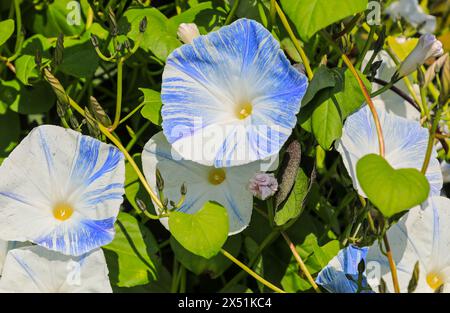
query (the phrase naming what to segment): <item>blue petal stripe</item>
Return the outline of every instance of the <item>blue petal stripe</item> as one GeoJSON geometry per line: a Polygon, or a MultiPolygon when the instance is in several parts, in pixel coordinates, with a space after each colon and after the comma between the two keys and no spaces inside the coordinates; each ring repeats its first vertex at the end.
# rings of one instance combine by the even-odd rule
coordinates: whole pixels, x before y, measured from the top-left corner
{"type": "Polygon", "coordinates": [[[57,227],[48,234],[32,241],[47,248],[53,250],[69,255],[79,256],[92,250],[107,244],[112,241],[115,233],[114,229],[115,217],[102,220],[92,220],[84,219],[72,225],[68,226],[64,223],[57,227]]]}

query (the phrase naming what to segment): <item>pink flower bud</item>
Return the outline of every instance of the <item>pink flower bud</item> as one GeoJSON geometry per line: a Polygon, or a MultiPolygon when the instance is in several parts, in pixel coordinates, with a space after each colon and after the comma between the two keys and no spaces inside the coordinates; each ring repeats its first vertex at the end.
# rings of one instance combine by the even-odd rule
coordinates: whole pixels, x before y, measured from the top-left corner
{"type": "Polygon", "coordinates": [[[259,199],[264,200],[274,195],[278,188],[278,183],[276,179],[273,174],[261,173],[256,173],[249,181],[248,188],[253,195],[259,199]]]}
{"type": "Polygon", "coordinates": [[[181,23],[178,28],[177,34],[181,41],[186,44],[191,44],[194,38],[199,37],[200,35],[199,29],[195,23],[181,23]]]}

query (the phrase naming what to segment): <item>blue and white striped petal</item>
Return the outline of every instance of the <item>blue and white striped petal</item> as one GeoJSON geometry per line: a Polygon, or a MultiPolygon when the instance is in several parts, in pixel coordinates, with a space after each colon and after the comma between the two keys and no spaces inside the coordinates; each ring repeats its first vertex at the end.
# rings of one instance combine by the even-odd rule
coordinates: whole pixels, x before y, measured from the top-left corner
{"type": "MultiPolygon", "coordinates": [[[[239,233],[249,225],[253,207],[253,196],[247,187],[250,179],[253,175],[261,170],[262,162],[253,162],[249,164],[229,168],[217,169],[211,166],[205,166],[189,160],[185,160],[170,146],[162,131],[151,138],[144,148],[142,155],[143,170],[148,182],[156,192],[156,181],[155,174],[156,168],[160,171],[164,180],[164,196],[176,203],[180,198],[180,187],[184,182],[187,188],[186,198],[180,209],[181,212],[194,213],[201,209],[206,202],[211,200],[219,203],[227,209],[229,217],[229,235],[239,233]],[[218,174],[220,179],[214,183],[211,182],[211,176],[214,172],[218,174]]],[[[167,219],[160,219],[164,226],[168,228],[167,219]]]]}
{"type": "Polygon", "coordinates": [[[39,246],[31,246],[23,248],[15,249],[8,252],[5,263],[2,277],[0,280],[0,292],[33,293],[111,293],[112,289],[109,281],[107,264],[102,250],[98,249],[78,257],[73,257],[64,255],[57,252],[51,251],[39,246]]]}
{"type": "Polygon", "coordinates": [[[184,159],[191,160],[207,166],[228,167],[250,163],[277,154],[291,133],[296,123],[296,115],[299,111],[302,99],[307,87],[307,78],[291,65],[274,37],[260,24],[252,20],[241,19],[210,34],[195,38],[192,44],[186,44],[177,49],[169,56],[163,73],[162,92],[162,126],[167,139],[184,159]]]}
{"type": "Polygon", "coordinates": [[[80,255],[111,242],[114,236],[114,223],[123,200],[125,173],[123,155],[117,148],[74,131],[55,126],[45,125],[34,129],[19,145],[1,165],[0,172],[0,238],[4,240],[29,241],[42,245],[49,249],[70,255],[80,255]]]}
{"type": "MultiPolygon", "coordinates": [[[[450,199],[443,197],[430,197],[425,203],[412,209],[387,231],[387,235],[397,270],[400,291],[406,293],[416,262],[419,262],[419,278],[417,287],[415,291],[419,293],[434,292],[434,288],[430,287],[430,281],[435,288],[438,278],[444,285],[444,292],[450,292],[450,199]]],[[[389,292],[393,292],[393,287],[390,268],[387,258],[380,250],[377,240],[369,249],[367,256],[367,262],[378,265],[380,275],[386,283],[389,292]]],[[[378,280],[368,281],[374,289],[378,288],[380,276],[378,280]]]]}
{"type": "MultiPolygon", "coordinates": [[[[360,248],[350,244],[349,246],[339,251],[338,255],[331,260],[326,267],[322,269],[316,279],[316,283],[332,293],[356,293],[358,290],[358,275],[359,277],[358,266],[363,259],[364,263],[368,249],[367,247],[360,248]]],[[[368,292],[367,288],[368,286],[366,278],[363,273],[361,285],[362,289],[361,292],[368,292]]]]}
{"type": "MultiPolygon", "coordinates": [[[[382,109],[377,109],[384,137],[385,145],[385,158],[394,169],[405,168],[413,168],[421,170],[427,147],[429,135],[428,130],[420,126],[418,122],[410,120],[388,113],[382,109]]],[[[378,139],[373,117],[367,105],[360,109],[360,110],[348,117],[344,125],[342,138],[336,142],[336,148],[342,156],[344,164],[353,181],[353,185],[360,195],[365,196],[356,176],[356,165],[359,159],[368,154],[374,153],[377,154],[379,150],[378,139]]],[[[430,196],[434,196],[439,195],[443,185],[443,179],[439,161],[437,159],[437,151],[433,149],[430,162],[426,174],[426,176],[430,184],[430,196]]]]}

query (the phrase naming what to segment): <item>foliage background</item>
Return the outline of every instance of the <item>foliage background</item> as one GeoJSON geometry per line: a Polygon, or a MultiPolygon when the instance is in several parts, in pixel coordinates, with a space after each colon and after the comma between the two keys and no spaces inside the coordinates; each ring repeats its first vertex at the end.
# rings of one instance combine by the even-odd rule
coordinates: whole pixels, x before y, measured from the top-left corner
{"type": "MultiPolygon", "coordinates": [[[[14,19],[14,27],[1,23],[0,40],[10,31],[11,35],[0,47],[0,163],[33,127],[42,124],[66,125],[101,139],[101,135],[78,116],[68,116],[65,104],[58,103],[50,86],[43,78],[36,64],[36,54],[41,56],[43,65],[49,65],[72,99],[86,107],[93,95],[109,116],[114,117],[118,89],[117,64],[100,60],[91,42],[91,35],[97,36],[100,50],[106,55],[113,54],[118,44],[125,50],[127,40],[132,46],[137,37],[140,22],[145,15],[148,25],[140,48],[125,63],[123,71],[122,118],[134,112],[116,131],[117,136],[139,163],[142,149],[147,140],[160,129],[160,98],[161,76],[168,53],[182,44],[176,36],[179,23],[195,22],[203,35],[239,17],[253,18],[271,30],[293,63],[299,63],[301,59],[279,18],[272,19],[269,0],[243,0],[235,8],[233,0],[123,1],[81,0],[81,19],[79,25],[68,25],[67,20],[69,0],[1,0],[0,5],[0,20],[14,19]],[[56,48],[59,34],[64,34],[64,49],[56,48]],[[115,14],[116,27],[110,18],[109,9],[115,14]],[[110,32],[116,28],[119,34],[114,39],[110,32]]],[[[310,91],[308,102],[304,102],[293,138],[301,144],[301,167],[294,186],[286,203],[288,214],[271,223],[266,218],[266,203],[256,200],[251,225],[242,233],[228,238],[225,248],[264,277],[289,292],[311,291],[311,287],[299,269],[279,230],[286,230],[312,275],[316,274],[348,242],[370,244],[374,238],[362,216],[363,210],[339,155],[329,147],[340,136],[344,117],[362,105],[364,100],[353,78],[341,68],[333,72],[345,82],[345,88],[333,91],[345,116],[326,115],[327,121],[322,120],[327,101],[320,101],[324,88],[310,91]],[[328,125],[325,129],[316,127],[324,123],[328,125]]],[[[151,221],[141,216],[136,200],[143,200],[149,208],[151,203],[133,170],[127,164],[126,197],[118,222],[116,239],[105,248],[113,290],[120,292],[219,292],[255,292],[267,290],[221,255],[208,260],[190,253],[174,240],[158,221],[151,221]]],[[[312,64],[313,70],[326,72],[323,77],[330,78],[329,70],[319,66],[326,63],[331,68],[342,66],[339,56],[316,31],[325,28],[332,34],[339,34],[352,22],[354,13],[363,15],[368,1],[340,1],[329,0],[326,6],[313,6],[324,1],[282,0],[281,5],[312,64]]],[[[359,63],[368,35],[363,27],[353,27],[340,37],[339,44],[354,61],[359,63]]],[[[431,0],[424,4],[438,19],[438,34],[448,52],[450,45],[448,2],[431,0]]],[[[391,36],[402,34],[417,37],[417,33],[401,23],[394,23],[383,14],[381,24],[385,26],[385,33],[391,36]]],[[[327,87],[336,87],[333,79],[327,87]]],[[[364,82],[370,87],[369,76],[364,82]]],[[[356,26],[365,22],[358,19],[356,26]]],[[[381,25],[376,31],[381,34],[381,25]]]]}

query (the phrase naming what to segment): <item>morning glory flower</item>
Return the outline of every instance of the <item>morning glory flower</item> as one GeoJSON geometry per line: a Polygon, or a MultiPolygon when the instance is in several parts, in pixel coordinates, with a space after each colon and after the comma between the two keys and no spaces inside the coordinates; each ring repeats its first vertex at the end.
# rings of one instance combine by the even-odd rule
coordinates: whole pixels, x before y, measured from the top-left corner
{"type": "MultiPolygon", "coordinates": [[[[151,138],[144,148],[142,155],[143,171],[150,185],[156,189],[156,169],[159,170],[164,180],[164,196],[175,203],[180,199],[180,188],[183,183],[188,187],[185,201],[178,211],[188,213],[194,213],[202,208],[207,201],[216,201],[228,210],[229,222],[229,235],[239,233],[249,225],[253,207],[253,195],[247,188],[249,181],[256,173],[261,171],[262,162],[255,162],[245,165],[226,168],[216,168],[212,166],[206,166],[189,160],[185,160],[170,146],[162,131],[151,138]]],[[[159,219],[167,229],[168,227],[167,218],[159,219]]]]}
{"type": "Polygon", "coordinates": [[[307,87],[307,78],[292,66],[282,51],[278,42],[262,25],[250,19],[241,19],[214,32],[193,39],[192,44],[184,44],[169,55],[164,69],[161,94],[163,105],[161,112],[163,130],[167,139],[184,159],[219,168],[246,164],[276,155],[291,133],[297,121],[296,115],[299,111],[302,99],[307,87]]]}
{"type": "MultiPolygon", "coordinates": [[[[450,292],[450,256],[449,252],[450,246],[450,199],[442,197],[431,197],[423,204],[412,209],[388,230],[387,234],[398,274],[399,285],[401,292],[406,292],[416,263],[419,262],[419,278],[416,293],[433,292],[443,285],[445,292],[450,292]]],[[[378,242],[375,242],[370,248],[367,255],[367,262],[377,262],[380,268],[380,272],[390,292],[394,291],[388,259],[380,250],[378,242]]],[[[379,279],[377,281],[369,282],[374,289],[378,289],[379,279]]]]}
{"type": "Polygon", "coordinates": [[[436,28],[436,16],[425,14],[419,3],[419,0],[401,0],[394,2],[386,9],[386,13],[390,15],[393,19],[395,21],[401,18],[403,18],[410,24],[414,27],[421,27],[417,30],[421,33],[433,33],[436,28]]]}
{"type": "MultiPolygon", "coordinates": [[[[429,135],[428,130],[420,126],[418,122],[410,120],[388,113],[381,109],[377,109],[383,133],[385,145],[385,158],[393,168],[397,169],[402,168],[417,168],[420,172],[425,156],[429,135]]],[[[360,109],[360,110],[348,117],[344,125],[342,138],[336,142],[336,148],[341,155],[345,166],[352,179],[354,187],[360,195],[367,197],[359,184],[356,174],[356,165],[359,159],[368,154],[374,153],[378,153],[379,146],[377,134],[373,117],[367,105],[360,109]]],[[[440,191],[443,185],[442,174],[439,161],[437,159],[437,152],[433,149],[430,162],[426,174],[426,176],[430,184],[430,196],[435,195],[440,195],[440,191]]]]}
{"type": "MultiPolygon", "coordinates": [[[[360,248],[350,244],[349,246],[339,251],[338,255],[333,258],[328,264],[328,265],[321,270],[316,279],[316,283],[320,285],[328,291],[332,293],[356,293],[358,290],[358,283],[359,275],[358,266],[361,261],[365,261],[368,249],[368,247],[364,247],[360,248]]],[[[368,282],[363,272],[362,274],[361,288],[360,292],[368,292],[368,282]]]]}
{"type": "Polygon", "coordinates": [[[432,58],[436,58],[442,56],[444,52],[443,45],[434,35],[430,34],[425,34],[420,37],[419,41],[414,49],[401,64],[398,72],[401,77],[406,76],[417,70],[417,68],[424,64],[428,60],[432,58]]]}
{"type": "Polygon", "coordinates": [[[57,252],[51,251],[39,246],[30,246],[28,247],[11,250],[7,255],[2,276],[0,280],[0,288],[1,292],[33,293],[90,293],[94,292],[101,293],[111,293],[112,291],[108,275],[108,270],[103,252],[100,248],[79,257],[66,256],[57,252]]]}
{"type": "MultiPolygon", "coordinates": [[[[391,90],[387,90],[371,100],[377,108],[381,108],[390,113],[392,113],[405,118],[420,121],[420,112],[409,103],[393,91],[391,90]]],[[[397,69],[397,65],[396,64],[386,51],[382,50],[377,55],[373,61],[383,61],[377,71],[376,78],[389,82],[397,69]]],[[[410,93],[403,79],[395,83],[395,86],[406,94],[410,93]]],[[[363,68],[368,63],[374,51],[368,51],[363,62],[363,68]]],[[[383,87],[375,82],[372,82],[372,91],[375,91],[383,87]]],[[[414,83],[413,87],[417,96],[420,97],[420,89],[418,85],[414,83]]]]}
{"type": "Polygon", "coordinates": [[[0,166],[0,238],[4,240],[19,241],[30,241],[50,249],[66,254],[78,256],[113,241],[114,233],[114,224],[123,198],[125,173],[123,155],[118,149],[75,131],[56,126],[46,125],[35,128],[14,150],[0,166]]]}

